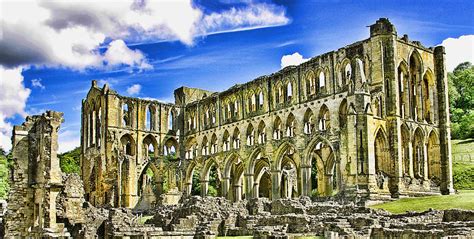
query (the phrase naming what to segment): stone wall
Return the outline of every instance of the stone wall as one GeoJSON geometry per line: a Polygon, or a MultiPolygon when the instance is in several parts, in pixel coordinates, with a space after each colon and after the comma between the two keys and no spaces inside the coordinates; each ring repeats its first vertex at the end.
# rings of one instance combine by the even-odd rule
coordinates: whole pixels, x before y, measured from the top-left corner
{"type": "Polygon", "coordinates": [[[5,219],[6,223],[5,225],[6,237],[19,236],[23,237],[30,236],[42,237],[43,236],[67,236],[69,235],[63,224],[56,222],[56,199],[62,187],[62,181],[57,152],[58,145],[57,143],[59,126],[63,120],[62,113],[52,111],[48,111],[42,115],[28,116],[25,122],[20,126],[15,126],[13,132],[13,165],[10,180],[10,191],[8,201],[8,209],[5,219]]]}
{"type": "Polygon", "coordinates": [[[176,193],[169,194],[169,190],[178,191],[185,195],[197,194],[208,196],[210,185],[217,189],[217,194],[232,201],[263,197],[271,199],[304,197],[327,197],[336,194],[376,201],[405,196],[453,193],[447,85],[443,47],[429,48],[416,41],[409,40],[407,36],[399,37],[395,27],[387,18],[381,18],[371,25],[368,38],[315,57],[297,66],[291,66],[219,92],[183,87],[175,90],[175,104],[122,96],[107,85],[101,87],[94,81],[82,105],[82,120],[81,141],[82,155],[81,166],[87,200],[94,205],[108,205],[133,208],[141,201],[140,208],[160,202],[150,197],[150,188],[156,188],[154,198],[179,199],[176,193]]]}

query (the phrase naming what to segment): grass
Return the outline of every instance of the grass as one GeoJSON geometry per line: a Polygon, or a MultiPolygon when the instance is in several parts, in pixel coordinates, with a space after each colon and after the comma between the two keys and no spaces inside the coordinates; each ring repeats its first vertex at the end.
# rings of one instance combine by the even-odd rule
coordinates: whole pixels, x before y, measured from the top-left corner
{"type": "Polygon", "coordinates": [[[452,195],[442,196],[431,196],[412,198],[404,198],[399,200],[375,205],[371,207],[373,208],[384,209],[392,213],[397,214],[405,213],[407,211],[415,211],[420,212],[428,210],[430,208],[442,210],[455,208],[462,209],[474,210],[474,190],[461,190],[458,194],[452,195]]]}
{"type": "Polygon", "coordinates": [[[458,154],[474,154],[474,139],[466,139],[464,140],[453,140],[451,141],[452,145],[452,151],[453,155],[458,154]]]}
{"type": "Polygon", "coordinates": [[[469,155],[474,158],[474,139],[467,139],[465,140],[452,140],[453,167],[453,171],[454,187],[456,189],[474,189],[474,161],[465,160],[461,160],[461,156],[467,157],[469,155]]]}

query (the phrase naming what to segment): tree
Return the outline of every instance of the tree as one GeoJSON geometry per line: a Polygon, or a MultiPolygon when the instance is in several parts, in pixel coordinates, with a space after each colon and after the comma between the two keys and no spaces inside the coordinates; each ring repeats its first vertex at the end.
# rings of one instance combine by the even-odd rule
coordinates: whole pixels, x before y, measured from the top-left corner
{"type": "Polygon", "coordinates": [[[448,79],[449,83],[448,87],[450,100],[450,109],[452,125],[452,138],[457,139],[474,138],[474,66],[469,62],[465,62],[458,65],[453,72],[448,74],[448,79]]]}
{"type": "Polygon", "coordinates": [[[8,177],[9,175],[9,165],[8,160],[11,156],[11,154],[7,154],[5,150],[4,149],[0,147],[0,199],[6,199],[8,195],[9,189],[8,177]]]}
{"type": "Polygon", "coordinates": [[[81,171],[80,164],[80,147],[78,147],[70,151],[57,155],[60,160],[60,167],[62,171],[63,172],[67,174],[74,173],[76,173],[80,175],[81,171]]]}

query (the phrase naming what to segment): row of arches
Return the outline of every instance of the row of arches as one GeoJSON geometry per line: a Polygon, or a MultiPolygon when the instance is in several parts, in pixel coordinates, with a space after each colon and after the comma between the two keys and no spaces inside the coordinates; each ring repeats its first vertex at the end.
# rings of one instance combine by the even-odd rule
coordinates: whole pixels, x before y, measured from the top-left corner
{"type": "Polygon", "coordinates": [[[399,97],[399,102],[400,114],[402,118],[409,118],[418,121],[425,121],[428,123],[435,123],[437,116],[437,110],[438,106],[437,99],[437,88],[433,73],[429,68],[424,72],[423,59],[417,51],[413,51],[409,58],[409,62],[402,61],[398,67],[399,97]]]}
{"type": "MultiPolygon", "coordinates": [[[[401,128],[401,173],[403,177],[408,177],[423,180],[430,180],[434,183],[439,185],[441,177],[440,144],[438,135],[435,130],[432,130],[426,139],[422,129],[418,127],[414,131],[410,131],[408,127],[404,124],[401,128]]],[[[387,133],[381,128],[376,131],[374,143],[375,157],[375,166],[376,174],[390,178],[397,176],[395,168],[398,164],[397,158],[391,156],[387,133]]]]}
{"type": "Polygon", "coordinates": [[[101,147],[102,122],[102,108],[99,103],[95,104],[93,102],[90,104],[86,104],[83,108],[83,136],[84,144],[86,148],[94,146],[101,147]]]}
{"type": "MultiPolygon", "coordinates": [[[[160,122],[157,105],[149,104],[145,106],[145,114],[143,118],[143,122],[136,122],[137,124],[142,125],[143,129],[149,131],[159,131],[159,120],[160,122]]],[[[121,104],[120,117],[120,127],[131,127],[135,124],[136,114],[135,110],[136,103],[132,101],[125,101],[121,104]]],[[[177,115],[175,108],[171,108],[166,111],[166,125],[168,130],[175,130],[176,126],[174,121],[177,115]]],[[[194,124],[197,125],[197,123],[194,124]]]]}
{"type": "Polygon", "coordinates": [[[276,156],[272,159],[266,157],[260,148],[255,150],[248,159],[243,159],[239,154],[233,153],[228,155],[222,162],[212,157],[207,159],[202,163],[192,160],[186,172],[185,192],[190,195],[213,196],[222,196],[234,201],[238,201],[245,198],[255,198],[259,197],[274,198],[295,198],[303,195],[312,196],[330,196],[339,190],[340,184],[339,172],[340,168],[336,163],[332,147],[329,142],[317,139],[317,143],[309,143],[307,160],[302,160],[304,156],[297,152],[292,144],[285,142],[276,150],[276,156]]]}
{"type": "MultiPolygon", "coordinates": [[[[273,124],[269,126],[262,119],[255,127],[253,123],[248,123],[243,139],[240,131],[237,127],[232,130],[234,131],[224,130],[220,140],[214,132],[211,136],[203,136],[200,146],[195,142],[194,138],[188,139],[186,146],[186,158],[191,159],[197,156],[197,148],[200,147],[201,155],[206,156],[214,154],[220,151],[226,152],[235,149],[240,149],[241,145],[241,141],[244,141],[244,145],[251,146],[261,144],[265,144],[269,139],[280,140],[286,137],[289,138],[295,137],[297,130],[303,131],[304,134],[309,135],[319,132],[325,132],[331,130],[331,122],[329,109],[326,105],[322,105],[317,114],[313,113],[312,109],[308,108],[305,112],[303,119],[302,125],[300,126],[293,113],[290,113],[284,122],[278,115],[273,121],[273,124]]],[[[347,122],[347,101],[343,100],[340,105],[339,110],[339,125],[340,129],[344,129],[347,122]]]]}

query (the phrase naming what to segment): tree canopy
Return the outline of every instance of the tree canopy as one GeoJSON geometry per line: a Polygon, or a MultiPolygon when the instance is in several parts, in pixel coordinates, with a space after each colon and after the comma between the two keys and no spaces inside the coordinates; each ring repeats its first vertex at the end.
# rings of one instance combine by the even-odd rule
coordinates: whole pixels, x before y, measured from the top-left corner
{"type": "Polygon", "coordinates": [[[452,138],[459,139],[474,138],[474,66],[469,62],[464,62],[457,66],[452,73],[448,73],[450,106],[452,127],[452,138]]]}

